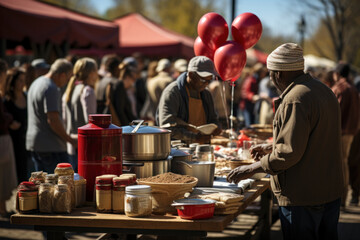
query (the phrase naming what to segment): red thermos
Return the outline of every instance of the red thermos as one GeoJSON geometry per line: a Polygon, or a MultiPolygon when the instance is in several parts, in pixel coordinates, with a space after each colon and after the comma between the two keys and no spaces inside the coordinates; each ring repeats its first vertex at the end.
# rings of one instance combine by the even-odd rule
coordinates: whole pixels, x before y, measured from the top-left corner
{"type": "Polygon", "coordinates": [[[89,117],[89,124],[78,128],[78,173],[87,180],[86,187],[86,201],[93,201],[93,196],[95,180],[96,176],[107,174],[113,174],[118,175],[122,174],[122,128],[115,125],[111,124],[111,114],[91,114],[89,117]]]}

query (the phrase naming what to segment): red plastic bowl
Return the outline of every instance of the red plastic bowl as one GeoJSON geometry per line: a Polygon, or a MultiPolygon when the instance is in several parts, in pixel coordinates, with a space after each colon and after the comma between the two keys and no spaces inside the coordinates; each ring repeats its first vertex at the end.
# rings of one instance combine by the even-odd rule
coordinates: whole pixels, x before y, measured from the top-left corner
{"type": "Polygon", "coordinates": [[[178,215],[183,219],[188,219],[192,220],[197,219],[207,219],[213,217],[215,208],[215,202],[217,202],[213,200],[193,199],[181,199],[173,202],[172,206],[173,206],[177,208],[178,215]]]}

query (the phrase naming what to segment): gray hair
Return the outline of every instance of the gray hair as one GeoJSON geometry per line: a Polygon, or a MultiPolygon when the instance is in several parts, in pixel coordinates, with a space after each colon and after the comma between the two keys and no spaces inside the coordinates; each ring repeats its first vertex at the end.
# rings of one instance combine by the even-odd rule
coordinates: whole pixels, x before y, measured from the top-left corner
{"type": "Polygon", "coordinates": [[[59,58],[61,59],[58,59],[51,65],[50,72],[54,74],[56,74],[67,73],[72,72],[73,67],[72,63],[67,60],[63,58],[59,58]]]}

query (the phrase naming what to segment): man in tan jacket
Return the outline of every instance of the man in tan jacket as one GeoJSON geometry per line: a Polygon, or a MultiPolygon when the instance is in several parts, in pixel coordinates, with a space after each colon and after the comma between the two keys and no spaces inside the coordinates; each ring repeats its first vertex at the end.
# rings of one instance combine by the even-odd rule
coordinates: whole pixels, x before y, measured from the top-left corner
{"type": "Polygon", "coordinates": [[[340,141],[341,137],[340,116],[340,108],[336,97],[328,87],[303,72],[304,65],[303,50],[295,43],[286,43],[277,48],[268,56],[267,67],[270,72],[270,78],[282,93],[275,103],[275,114],[273,124],[273,144],[269,146],[257,146],[250,152],[257,162],[251,165],[238,167],[228,174],[228,181],[236,183],[243,179],[250,177],[255,173],[264,172],[271,174],[271,188],[278,200],[280,217],[284,239],[337,239],[337,226],[340,208],[340,200],[343,190],[343,183],[340,141]]]}

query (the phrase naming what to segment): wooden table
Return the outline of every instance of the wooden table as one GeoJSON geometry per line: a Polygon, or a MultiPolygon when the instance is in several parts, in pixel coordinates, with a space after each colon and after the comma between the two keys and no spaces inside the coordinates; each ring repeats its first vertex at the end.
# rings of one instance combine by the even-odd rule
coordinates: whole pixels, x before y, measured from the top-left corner
{"type": "Polygon", "coordinates": [[[22,225],[33,225],[35,230],[44,231],[48,232],[47,239],[63,239],[64,232],[86,232],[115,233],[128,234],[133,236],[137,234],[165,235],[172,236],[182,236],[181,239],[188,237],[206,237],[207,232],[222,232],[228,224],[233,221],[236,216],[243,212],[248,205],[261,195],[262,214],[259,218],[263,221],[262,239],[269,238],[271,210],[271,205],[270,184],[268,179],[262,179],[254,182],[252,188],[245,191],[244,196],[243,203],[236,214],[221,216],[214,216],[213,218],[204,220],[184,220],[177,216],[171,215],[160,216],[154,215],[144,218],[131,218],[121,214],[113,214],[97,213],[93,207],[84,207],[75,209],[71,214],[33,214],[29,215],[17,213],[11,216],[11,223],[22,225]]]}

